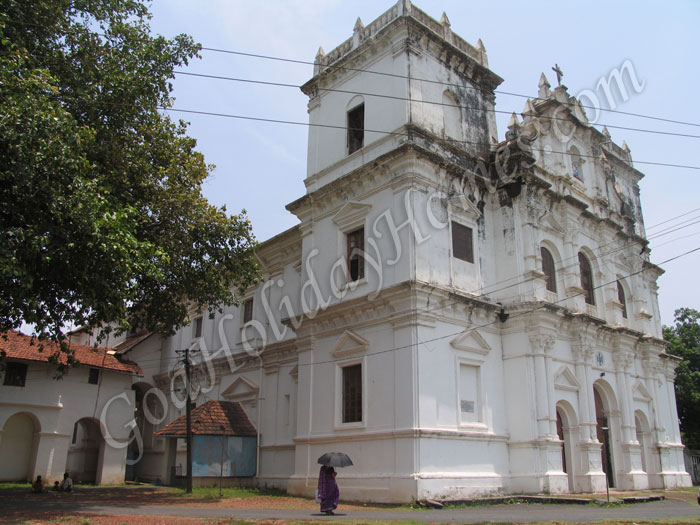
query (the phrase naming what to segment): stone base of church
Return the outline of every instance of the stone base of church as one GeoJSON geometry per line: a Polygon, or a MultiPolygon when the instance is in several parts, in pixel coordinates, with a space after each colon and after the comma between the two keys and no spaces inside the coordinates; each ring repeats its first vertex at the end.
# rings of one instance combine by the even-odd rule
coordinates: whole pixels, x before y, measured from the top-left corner
{"type": "Polygon", "coordinates": [[[447,473],[443,475],[433,473],[429,474],[418,475],[417,484],[417,499],[455,500],[504,495],[504,481],[501,476],[492,472],[485,472],[481,473],[471,472],[469,473],[447,473]]]}

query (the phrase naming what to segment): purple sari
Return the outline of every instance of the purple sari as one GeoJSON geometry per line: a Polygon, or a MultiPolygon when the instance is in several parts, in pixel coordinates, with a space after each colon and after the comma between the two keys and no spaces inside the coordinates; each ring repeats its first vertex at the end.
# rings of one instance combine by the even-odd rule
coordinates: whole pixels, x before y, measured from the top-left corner
{"type": "Polygon", "coordinates": [[[334,471],[333,467],[322,466],[319,473],[318,487],[318,491],[321,502],[321,512],[326,512],[331,511],[337,508],[339,501],[339,490],[337,484],[333,475],[335,471],[334,471]]]}

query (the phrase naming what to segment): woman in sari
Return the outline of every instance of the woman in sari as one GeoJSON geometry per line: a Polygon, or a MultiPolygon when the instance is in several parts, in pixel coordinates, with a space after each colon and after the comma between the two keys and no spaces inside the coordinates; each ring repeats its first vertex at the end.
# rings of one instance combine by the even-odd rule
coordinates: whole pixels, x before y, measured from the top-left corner
{"type": "Polygon", "coordinates": [[[337,508],[339,501],[339,490],[335,478],[337,473],[335,471],[333,467],[322,466],[320,470],[318,484],[318,496],[321,500],[320,507],[320,511],[330,516],[334,514],[333,510],[337,508]]]}

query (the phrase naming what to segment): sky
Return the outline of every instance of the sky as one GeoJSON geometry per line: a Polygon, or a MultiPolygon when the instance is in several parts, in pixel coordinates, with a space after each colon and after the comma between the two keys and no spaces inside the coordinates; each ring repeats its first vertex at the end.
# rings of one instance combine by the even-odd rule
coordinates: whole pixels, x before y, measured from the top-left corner
{"type": "MultiPolygon", "coordinates": [[[[497,111],[521,113],[526,99],[506,93],[535,97],[541,71],[556,85],[555,64],[564,72],[562,83],[586,105],[695,124],[691,125],[587,109],[588,118],[598,123],[634,129],[608,129],[617,145],[626,140],[638,169],[646,174],[640,185],[645,224],[650,241],[652,263],[662,264],[666,272],[659,280],[662,323],[672,325],[676,308],[685,307],[700,309],[700,288],[695,270],[700,264],[700,250],[670,262],[663,262],[700,246],[700,169],[645,165],[641,161],[700,167],[699,36],[700,4],[697,0],[589,2],[538,1],[476,2],[469,0],[416,0],[413,4],[437,20],[446,12],[454,32],[475,46],[480,37],[487,50],[490,69],[503,78],[496,100],[497,111]],[[626,96],[614,90],[609,98],[598,82],[626,63],[637,82],[627,75],[626,96]],[[687,137],[638,130],[698,136],[687,137]]],[[[151,31],[169,37],[186,32],[204,47],[311,62],[321,45],[326,53],[350,37],[358,16],[366,26],[393,5],[393,1],[361,0],[153,0],[151,31]]],[[[298,223],[284,206],[305,194],[307,126],[173,112],[172,117],[189,121],[188,134],[198,140],[198,149],[215,168],[202,189],[209,201],[234,213],[246,209],[258,240],[263,241],[298,223]]],[[[188,76],[179,72],[173,81],[174,108],[307,123],[307,98],[297,87],[281,87],[188,76]]],[[[312,66],[203,50],[200,58],[177,71],[298,85],[312,78],[312,66]]],[[[497,114],[499,139],[503,140],[509,115],[497,114]]]]}

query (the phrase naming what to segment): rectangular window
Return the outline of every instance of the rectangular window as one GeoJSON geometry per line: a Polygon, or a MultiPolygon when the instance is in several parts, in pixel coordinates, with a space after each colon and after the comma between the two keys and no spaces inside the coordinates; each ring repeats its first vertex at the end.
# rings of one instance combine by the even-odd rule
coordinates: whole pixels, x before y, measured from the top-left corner
{"type": "Polygon", "coordinates": [[[201,338],[202,334],[203,322],[203,318],[204,317],[200,316],[196,318],[195,318],[193,322],[192,335],[193,339],[201,338]]]}
{"type": "Polygon", "coordinates": [[[347,262],[350,282],[356,281],[364,277],[364,229],[363,228],[347,234],[347,262]]]}
{"type": "Polygon", "coordinates": [[[479,383],[479,367],[465,364],[460,364],[460,377],[459,392],[460,408],[460,421],[463,423],[472,423],[479,422],[479,404],[478,399],[479,383]]]}
{"type": "Polygon", "coordinates": [[[358,422],[362,422],[362,364],[347,366],[342,369],[343,396],[342,399],[342,423],[358,422]]]}
{"type": "Polygon", "coordinates": [[[24,387],[28,368],[27,364],[14,362],[6,362],[5,374],[3,384],[9,386],[15,386],[24,387]]]}
{"type": "Polygon", "coordinates": [[[364,103],[347,112],[347,140],[348,154],[351,154],[363,147],[364,133],[364,103]]]}
{"type": "Polygon", "coordinates": [[[243,306],[243,322],[245,323],[250,322],[253,318],[253,298],[248,298],[250,299],[245,300],[243,306]]]}
{"type": "Polygon", "coordinates": [[[474,263],[472,232],[471,228],[467,227],[453,221],[452,224],[452,233],[453,255],[454,257],[470,263],[474,263]]]}
{"type": "Polygon", "coordinates": [[[89,376],[88,380],[89,384],[98,384],[100,375],[100,370],[96,368],[90,368],[89,371],[89,376]]]}

